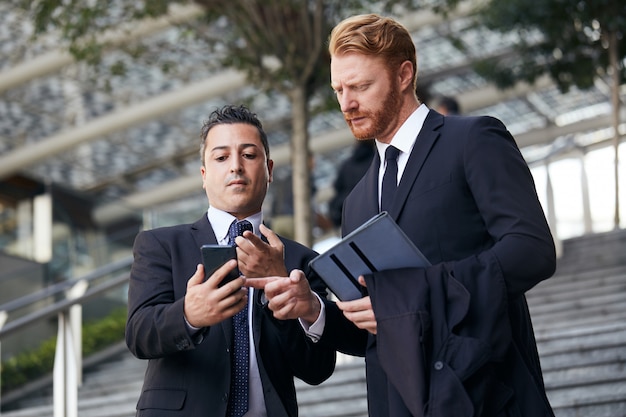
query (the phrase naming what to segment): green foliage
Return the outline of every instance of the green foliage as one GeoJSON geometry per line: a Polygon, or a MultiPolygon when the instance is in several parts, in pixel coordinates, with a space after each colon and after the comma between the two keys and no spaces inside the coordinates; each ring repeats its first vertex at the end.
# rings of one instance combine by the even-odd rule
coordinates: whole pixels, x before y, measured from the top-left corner
{"type": "MultiPolygon", "coordinates": [[[[1,370],[1,384],[2,392],[7,392],[20,387],[29,382],[52,372],[56,345],[56,336],[45,341],[37,348],[22,352],[2,363],[1,370]]],[[[82,330],[82,342],[83,356],[85,357],[124,339],[124,334],[126,319],[126,308],[120,308],[101,319],[83,323],[82,330]]]]}
{"type": "MultiPolygon", "coordinates": [[[[475,67],[478,72],[501,87],[509,87],[518,80],[533,82],[540,74],[549,74],[563,92],[567,91],[573,84],[582,89],[592,86],[595,78],[609,72],[608,44],[611,32],[616,34],[618,55],[622,61],[626,56],[626,43],[622,40],[626,30],[626,3],[622,0],[547,0],[539,2],[532,0],[492,0],[484,3],[476,15],[479,22],[489,28],[503,33],[513,31],[519,33],[519,39],[515,47],[515,55],[497,58],[481,62],[475,67]]],[[[623,65],[615,70],[620,72],[622,81],[626,79],[626,73],[623,65]]]]}
{"type": "MultiPolygon", "coordinates": [[[[207,49],[215,48],[229,52],[223,54],[222,65],[247,71],[251,82],[267,90],[279,88],[288,91],[294,83],[305,84],[309,93],[313,93],[321,85],[328,82],[328,58],[325,53],[325,42],[333,25],[348,15],[375,11],[388,12],[395,10],[416,10],[425,4],[419,0],[237,0],[193,0],[206,10],[205,21],[207,27],[225,19],[227,23],[221,39],[203,39],[201,33],[190,33],[194,29],[181,30],[181,36],[196,36],[198,41],[207,42],[207,49]],[[269,71],[263,64],[262,59],[275,56],[281,64],[279,68],[269,71]]],[[[106,47],[97,37],[104,32],[125,23],[135,22],[148,17],[158,17],[167,13],[171,5],[191,3],[191,0],[155,0],[140,2],[129,0],[103,1],[65,0],[18,0],[22,7],[32,15],[36,36],[48,33],[58,34],[76,60],[87,62],[95,72],[106,47]]],[[[135,59],[145,52],[145,48],[134,42],[119,48],[135,59]]],[[[433,0],[429,5],[444,13],[459,0],[433,0]]],[[[110,74],[114,76],[125,74],[125,65],[117,63],[110,66],[110,74]]],[[[175,62],[156,63],[165,72],[171,71],[175,62]]]]}
{"type": "Polygon", "coordinates": [[[13,357],[2,363],[1,372],[2,383],[1,384],[2,392],[10,391],[52,371],[55,352],[56,338],[44,341],[39,348],[32,350],[23,352],[13,357]]]}
{"type": "MultiPolygon", "coordinates": [[[[32,15],[34,27],[34,38],[49,33],[59,35],[62,47],[66,47],[77,60],[88,63],[91,69],[97,71],[96,66],[101,63],[102,54],[106,46],[97,37],[107,30],[116,27],[120,24],[151,17],[158,17],[167,13],[169,5],[173,3],[182,3],[186,1],[160,0],[152,0],[144,2],[126,1],[42,0],[19,0],[19,5],[32,15]]],[[[115,63],[111,69],[111,75],[124,75],[123,66],[115,63]]]]}
{"type": "Polygon", "coordinates": [[[50,31],[59,30],[63,38],[73,42],[88,36],[92,36],[98,32],[116,25],[122,21],[127,21],[149,17],[156,17],[166,14],[171,3],[184,3],[184,1],[160,0],[152,0],[144,2],[126,1],[95,1],[73,0],[22,0],[20,3],[22,8],[32,11],[35,28],[35,34],[39,35],[50,31]]]}

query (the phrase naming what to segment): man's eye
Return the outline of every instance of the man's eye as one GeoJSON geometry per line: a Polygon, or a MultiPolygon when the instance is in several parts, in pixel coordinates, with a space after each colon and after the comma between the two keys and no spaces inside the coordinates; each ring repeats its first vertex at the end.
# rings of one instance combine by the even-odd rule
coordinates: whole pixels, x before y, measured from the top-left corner
{"type": "Polygon", "coordinates": [[[256,158],[256,154],[250,153],[244,153],[243,156],[244,158],[249,159],[254,159],[256,158]]]}
{"type": "Polygon", "coordinates": [[[220,156],[216,156],[214,159],[219,162],[224,161],[227,159],[227,156],[223,155],[218,155],[220,156]]]}

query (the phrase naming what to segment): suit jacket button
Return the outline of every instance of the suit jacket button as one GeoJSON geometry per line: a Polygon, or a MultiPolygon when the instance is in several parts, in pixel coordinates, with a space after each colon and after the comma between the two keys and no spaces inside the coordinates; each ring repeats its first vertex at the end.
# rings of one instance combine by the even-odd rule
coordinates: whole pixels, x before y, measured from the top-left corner
{"type": "Polygon", "coordinates": [[[182,350],[189,348],[189,342],[185,339],[180,339],[176,345],[177,349],[182,350]]]}
{"type": "Polygon", "coordinates": [[[444,365],[443,364],[441,361],[436,361],[434,364],[434,369],[438,371],[443,369],[444,365]]]}

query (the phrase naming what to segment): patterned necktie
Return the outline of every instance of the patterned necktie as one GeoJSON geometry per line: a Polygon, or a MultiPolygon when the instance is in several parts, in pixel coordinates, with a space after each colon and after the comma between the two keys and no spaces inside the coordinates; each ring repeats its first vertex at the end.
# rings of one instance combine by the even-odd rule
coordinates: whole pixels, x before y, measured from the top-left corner
{"type": "Polygon", "coordinates": [[[388,146],[385,153],[386,167],[383,177],[381,199],[381,211],[388,211],[391,207],[397,186],[397,176],[398,172],[397,159],[400,152],[398,149],[393,146],[388,146]]]}
{"type": "MultiPolygon", "coordinates": [[[[246,303],[245,308],[238,313],[232,318],[233,333],[233,347],[231,373],[231,384],[227,415],[230,417],[241,417],[248,411],[248,386],[249,364],[249,340],[248,317],[248,307],[246,303]]],[[[235,246],[235,238],[242,235],[245,230],[253,230],[251,223],[246,220],[238,222],[235,220],[231,225],[229,229],[229,241],[231,245],[235,246]]]]}

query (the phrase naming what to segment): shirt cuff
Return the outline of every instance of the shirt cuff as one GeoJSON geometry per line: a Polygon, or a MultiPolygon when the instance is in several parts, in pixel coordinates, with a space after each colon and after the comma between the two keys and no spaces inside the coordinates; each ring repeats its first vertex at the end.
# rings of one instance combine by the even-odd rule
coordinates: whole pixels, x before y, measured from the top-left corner
{"type": "Polygon", "coordinates": [[[204,337],[204,328],[198,328],[194,326],[192,326],[187,320],[185,316],[184,318],[187,330],[189,335],[192,339],[195,345],[199,344],[203,341],[204,337]]]}
{"type": "Polygon", "coordinates": [[[325,304],[317,293],[314,292],[314,295],[318,298],[321,307],[319,315],[317,320],[313,323],[309,325],[309,324],[300,318],[298,319],[305,333],[309,339],[315,343],[319,341],[323,333],[325,325],[325,304]]]}

